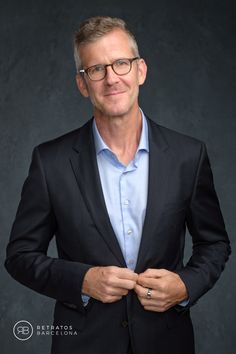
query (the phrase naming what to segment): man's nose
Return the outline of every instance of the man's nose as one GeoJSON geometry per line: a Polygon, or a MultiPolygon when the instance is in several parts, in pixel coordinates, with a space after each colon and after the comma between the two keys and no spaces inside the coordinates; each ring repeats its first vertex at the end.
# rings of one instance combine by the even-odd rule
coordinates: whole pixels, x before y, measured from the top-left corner
{"type": "Polygon", "coordinates": [[[113,70],[111,66],[107,66],[106,69],[106,75],[105,79],[107,83],[108,84],[110,85],[115,83],[119,81],[119,77],[113,70]]]}

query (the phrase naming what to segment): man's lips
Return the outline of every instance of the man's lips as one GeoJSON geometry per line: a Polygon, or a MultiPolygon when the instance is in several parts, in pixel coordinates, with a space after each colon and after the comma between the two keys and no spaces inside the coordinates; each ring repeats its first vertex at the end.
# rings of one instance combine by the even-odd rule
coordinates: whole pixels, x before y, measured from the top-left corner
{"type": "Polygon", "coordinates": [[[110,92],[105,94],[104,96],[115,96],[121,94],[122,94],[126,91],[113,91],[115,92],[110,92]]]}

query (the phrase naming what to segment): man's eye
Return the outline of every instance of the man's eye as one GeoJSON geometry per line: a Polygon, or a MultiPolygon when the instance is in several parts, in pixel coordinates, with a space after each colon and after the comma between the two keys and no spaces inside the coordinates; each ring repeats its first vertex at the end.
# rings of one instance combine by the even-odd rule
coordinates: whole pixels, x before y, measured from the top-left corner
{"type": "Polygon", "coordinates": [[[90,69],[91,74],[92,73],[96,73],[99,72],[104,71],[104,66],[102,65],[97,65],[91,68],[90,69]]]}
{"type": "Polygon", "coordinates": [[[126,60],[120,59],[115,62],[115,66],[118,66],[116,67],[121,66],[125,66],[129,65],[129,62],[126,60]]]}

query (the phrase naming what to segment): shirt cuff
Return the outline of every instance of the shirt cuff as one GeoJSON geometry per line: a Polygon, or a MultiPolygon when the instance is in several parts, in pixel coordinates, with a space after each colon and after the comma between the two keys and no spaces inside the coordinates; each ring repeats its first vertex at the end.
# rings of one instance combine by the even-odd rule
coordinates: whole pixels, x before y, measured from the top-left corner
{"type": "Polygon", "coordinates": [[[177,305],[185,307],[189,304],[189,299],[187,299],[182,301],[177,305]]]}
{"type": "Polygon", "coordinates": [[[84,308],[86,306],[87,306],[90,299],[90,296],[83,294],[81,294],[82,299],[83,303],[84,308]]]}

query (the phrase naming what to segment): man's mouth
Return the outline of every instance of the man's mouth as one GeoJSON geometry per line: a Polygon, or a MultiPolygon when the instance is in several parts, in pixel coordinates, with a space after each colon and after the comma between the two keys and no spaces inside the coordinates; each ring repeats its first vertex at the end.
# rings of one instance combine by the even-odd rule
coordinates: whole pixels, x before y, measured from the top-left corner
{"type": "Polygon", "coordinates": [[[107,93],[103,96],[114,96],[119,95],[124,93],[126,91],[114,91],[112,92],[107,93]]]}

